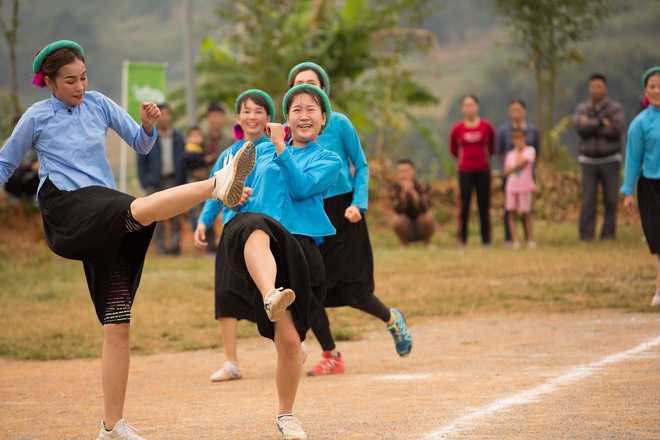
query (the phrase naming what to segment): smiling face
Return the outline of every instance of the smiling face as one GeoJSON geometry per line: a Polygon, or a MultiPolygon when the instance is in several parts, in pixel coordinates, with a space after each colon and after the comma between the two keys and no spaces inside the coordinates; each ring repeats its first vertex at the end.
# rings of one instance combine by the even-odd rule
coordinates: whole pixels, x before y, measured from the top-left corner
{"type": "Polygon", "coordinates": [[[247,140],[253,141],[258,139],[263,136],[265,126],[271,119],[264,107],[254,102],[252,99],[248,98],[241,102],[240,111],[236,116],[237,122],[241,127],[247,140]]]}
{"type": "Polygon", "coordinates": [[[649,104],[656,108],[660,108],[660,73],[655,73],[648,77],[646,84],[645,91],[645,96],[649,99],[649,104]]]}
{"type": "Polygon", "coordinates": [[[292,139],[292,145],[297,146],[305,146],[310,142],[315,141],[319,134],[326,120],[325,112],[322,111],[321,100],[315,93],[302,90],[301,92],[291,97],[288,110],[287,121],[291,131],[292,139]]]}
{"type": "Polygon", "coordinates": [[[57,73],[54,81],[46,75],[45,80],[46,84],[53,93],[57,99],[71,106],[76,106],[82,104],[84,96],[88,83],[86,68],[84,62],[78,59],[61,67],[57,73]]]}

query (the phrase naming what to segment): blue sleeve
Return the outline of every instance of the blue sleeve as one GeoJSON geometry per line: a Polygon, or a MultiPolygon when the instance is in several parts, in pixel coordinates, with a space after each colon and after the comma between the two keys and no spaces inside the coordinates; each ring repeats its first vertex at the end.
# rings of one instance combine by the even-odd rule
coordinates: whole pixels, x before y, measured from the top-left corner
{"type": "Polygon", "coordinates": [[[11,176],[20,163],[23,157],[27,154],[34,143],[35,123],[34,119],[24,116],[14,129],[11,136],[0,150],[0,186],[2,186],[11,176]]]}
{"type": "Polygon", "coordinates": [[[100,93],[96,92],[101,101],[108,118],[108,126],[114,130],[128,145],[140,154],[147,154],[152,148],[157,137],[157,130],[155,124],[151,136],[147,135],[142,126],[137,124],[129,114],[121,107],[113,101],[100,93]]]}
{"type": "Polygon", "coordinates": [[[289,191],[294,199],[303,199],[324,191],[328,189],[337,179],[342,163],[340,158],[336,153],[325,151],[313,159],[305,169],[301,169],[298,165],[292,158],[288,150],[286,150],[275,158],[275,163],[279,165],[286,184],[289,191]]]}
{"type": "Polygon", "coordinates": [[[642,121],[640,118],[636,118],[630,126],[628,133],[625,162],[623,184],[621,187],[620,192],[627,195],[632,195],[634,191],[634,186],[641,173],[644,150],[644,143],[642,121]]]}
{"type": "Polygon", "coordinates": [[[359,207],[362,212],[368,209],[368,184],[370,175],[367,161],[356,130],[347,117],[342,132],[342,141],[345,148],[346,154],[354,168],[354,182],[353,199],[351,204],[359,207]]]}

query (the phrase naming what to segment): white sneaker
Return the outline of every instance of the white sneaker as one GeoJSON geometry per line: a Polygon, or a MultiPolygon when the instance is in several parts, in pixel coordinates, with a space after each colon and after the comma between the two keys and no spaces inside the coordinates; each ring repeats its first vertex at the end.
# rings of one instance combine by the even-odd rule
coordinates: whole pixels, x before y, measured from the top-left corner
{"type": "Polygon", "coordinates": [[[291,415],[284,415],[276,417],[276,423],[279,430],[283,435],[282,438],[285,439],[306,439],[308,438],[305,432],[302,430],[300,422],[294,417],[291,415]]]}
{"type": "Polygon", "coordinates": [[[293,303],[295,299],[295,293],[290,289],[279,288],[270,290],[264,297],[264,309],[270,321],[275,322],[279,321],[284,317],[287,307],[293,303]]]}
{"type": "Polygon", "coordinates": [[[215,173],[215,185],[212,194],[213,200],[221,200],[225,206],[232,207],[240,203],[243,191],[245,179],[250,174],[254,167],[256,159],[256,147],[252,142],[246,141],[233,158],[221,169],[215,173]]]}
{"type": "Polygon", "coordinates": [[[242,373],[237,362],[226,361],[221,369],[214,373],[210,378],[212,382],[219,382],[238,379],[242,378],[242,373]]]}
{"type": "Polygon", "coordinates": [[[142,437],[138,436],[135,432],[139,430],[129,425],[121,418],[115,425],[112,431],[107,431],[103,421],[100,422],[101,427],[98,438],[97,440],[115,439],[132,440],[146,440],[142,437]]]}
{"type": "Polygon", "coordinates": [[[656,292],[653,297],[652,299],[651,306],[654,307],[660,306],[660,292],[656,292]]]}

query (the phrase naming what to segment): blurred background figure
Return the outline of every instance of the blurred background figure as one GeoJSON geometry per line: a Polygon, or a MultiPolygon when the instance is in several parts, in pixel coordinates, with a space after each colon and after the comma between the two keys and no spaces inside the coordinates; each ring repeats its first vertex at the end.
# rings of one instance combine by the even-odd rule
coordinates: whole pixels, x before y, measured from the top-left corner
{"type": "MultiPolygon", "coordinates": [[[[540,134],[537,126],[527,120],[526,103],[520,99],[514,99],[509,102],[508,107],[509,122],[499,127],[497,131],[497,137],[495,149],[498,161],[500,164],[502,172],[502,190],[505,192],[507,177],[505,171],[504,160],[508,152],[513,149],[513,143],[511,139],[511,134],[512,130],[521,129],[525,132],[526,145],[533,147],[535,151],[535,156],[534,169],[537,165],[540,151],[540,134]]],[[[504,247],[512,247],[512,241],[511,232],[509,224],[509,213],[505,208],[503,221],[504,229],[504,247]]],[[[529,242],[531,237],[526,236],[529,242]]],[[[525,227],[525,235],[528,231],[525,227]]]]}
{"type": "Polygon", "coordinates": [[[598,198],[598,185],[602,186],[604,209],[604,220],[600,236],[601,240],[616,239],[616,215],[618,203],[618,192],[620,180],[620,170],[622,159],[622,137],[625,127],[624,110],[620,103],[609,98],[606,78],[600,74],[591,74],[588,84],[590,100],[579,104],[573,115],[573,124],[580,138],[578,160],[582,169],[582,193],[579,229],[580,241],[593,241],[595,235],[598,198]]]}
{"type": "Polygon", "coordinates": [[[235,140],[232,134],[225,128],[226,122],[226,111],[224,105],[218,102],[211,102],[208,107],[206,116],[207,132],[205,145],[207,150],[207,154],[206,161],[210,166],[214,165],[217,158],[224,150],[234,143],[235,140]]]}
{"type": "Polygon", "coordinates": [[[431,209],[431,195],[430,186],[425,182],[420,182],[416,179],[417,173],[414,163],[408,159],[403,159],[398,161],[396,168],[397,172],[397,182],[391,184],[389,188],[389,198],[395,213],[391,220],[391,224],[403,247],[407,247],[410,242],[423,241],[425,246],[429,248],[433,246],[431,240],[436,228],[436,221],[431,209]]]}
{"type": "MultiPolygon", "coordinates": [[[[184,134],[171,126],[173,113],[169,104],[163,103],[158,106],[161,112],[157,125],[158,136],[152,150],[146,155],[138,155],[137,159],[138,175],[141,186],[147,195],[182,184],[186,183],[186,174],[184,166],[185,141],[184,134]]],[[[157,253],[176,255],[180,254],[181,221],[178,215],[169,219],[157,222],[152,241],[157,253]]]]}

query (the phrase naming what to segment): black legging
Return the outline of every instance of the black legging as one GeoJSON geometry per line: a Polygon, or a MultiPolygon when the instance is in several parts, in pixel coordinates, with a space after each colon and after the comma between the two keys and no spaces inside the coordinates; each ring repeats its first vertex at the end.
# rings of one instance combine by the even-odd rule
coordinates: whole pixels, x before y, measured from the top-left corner
{"type": "MultiPolygon", "coordinates": [[[[315,317],[311,320],[311,328],[319,343],[324,351],[330,351],[336,348],[335,342],[330,329],[329,319],[326,311],[324,307],[320,307],[318,312],[315,317]]],[[[386,323],[389,321],[391,314],[390,310],[374,295],[371,295],[366,301],[356,304],[352,307],[374,316],[386,323]]]]}
{"type": "Polygon", "coordinates": [[[490,170],[473,172],[465,171],[459,171],[460,209],[459,238],[463,244],[467,244],[468,232],[468,223],[472,192],[472,187],[476,188],[482,240],[483,244],[491,244],[491,233],[489,213],[490,201],[490,170]]]}

